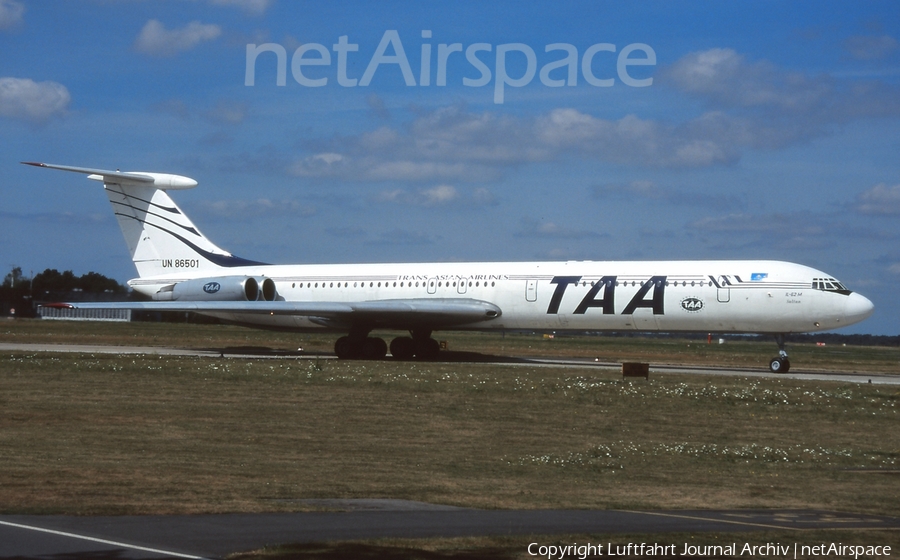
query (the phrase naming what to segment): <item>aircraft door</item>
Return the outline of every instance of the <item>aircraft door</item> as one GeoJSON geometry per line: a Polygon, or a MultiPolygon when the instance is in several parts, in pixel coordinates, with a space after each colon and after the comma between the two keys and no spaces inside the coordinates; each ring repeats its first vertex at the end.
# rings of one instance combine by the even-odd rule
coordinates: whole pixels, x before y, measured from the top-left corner
{"type": "Polygon", "coordinates": [[[435,294],[437,289],[437,279],[435,278],[430,278],[427,282],[427,293],[431,294],[435,294]]]}
{"type": "Polygon", "coordinates": [[[459,278],[458,280],[457,289],[459,294],[465,294],[467,290],[467,279],[465,278],[459,278]]]}
{"type": "Polygon", "coordinates": [[[730,287],[732,283],[728,275],[720,275],[717,282],[711,275],[710,278],[717,288],[717,301],[720,303],[726,303],[730,302],[730,287]]]}
{"type": "Polygon", "coordinates": [[[525,299],[529,302],[537,302],[537,280],[533,279],[527,279],[526,282],[525,299]]]}

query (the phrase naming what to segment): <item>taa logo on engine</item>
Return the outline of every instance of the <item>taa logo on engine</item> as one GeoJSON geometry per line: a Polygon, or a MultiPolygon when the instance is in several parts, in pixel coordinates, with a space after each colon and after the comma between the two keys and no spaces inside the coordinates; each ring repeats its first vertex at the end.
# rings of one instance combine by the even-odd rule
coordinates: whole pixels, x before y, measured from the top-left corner
{"type": "Polygon", "coordinates": [[[681,303],[682,308],[686,311],[694,313],[702,310],[704,305],[703,301],[701,299],[694,297],[689,297],[682,300],[681,303]]]}
{"type": "Polygon", "coordinates": [[[205,293],[212,294],[216,293],[220,290],[221,286],[218,282],[209,282],[203,286],[203,290],[205,293]]]}

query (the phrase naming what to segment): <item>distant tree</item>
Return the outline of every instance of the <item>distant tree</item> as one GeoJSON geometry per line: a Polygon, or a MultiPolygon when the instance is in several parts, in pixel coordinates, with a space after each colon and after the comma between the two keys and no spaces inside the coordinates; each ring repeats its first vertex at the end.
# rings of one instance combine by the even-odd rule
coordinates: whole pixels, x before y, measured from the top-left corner
{"type": "Polygon", "coordinates": [[[33,281],[33,288],[35,293],[40,294],[48,292],[69,292],[76,288],[74,274],[70,271],[62,273],[55,269],[47,269],[35,275],[33,281]]]}
{"type": "Polygon", "coordinates": [[[94,293],[113,292],[117,293],[127,291],[126,288],[113,279],[108,278],[98,273],[92,272],[88,272],[80,277],[77,282],[77,286],[84,291],[94,293]]]}
{"type": "Polygon", "coordinates": [[[0,315],[11,315],[14,308],[16,317],[29,317],[35,315],[34,301],[64,301],[70,298],[80,301],[91,300],[121,300],[128,293],[128,289],[114,280],[94,272],[89,272],[77,278],[71,270],[60,272],[55,269],[47,269],[31,278],[25,277],[21,267],[14,267],[4,278],[0,288],[0,315]]]}
{"type": "Polygon", "coordinates": [[[92,293],[102,293],[106,292],[123,293],[128,292],[126,288],[113,279],[108,278],[96,272],[89,272],[77,278],[72,271],[68,270],[61,273],[55,269],[47,269],[35,275],[33,280],[34,290],[36,294],[73,292],[77,290],[92,293]]]}
{"type": "Polygon", "coordinates": [[[23,274],[21,267],[14,267],[9,274],[5,276],[2,286],[4,288],[13,288],[17,287],[26,281],[23,274]]]}
{"type": "Polygon", "coordinates": [[[30,316],[34,314],[31,309],[30,286],[29,279],[23,276],[21,267],[14,267],[9,274],[6,275],[0,288],[0,314],[5,315],[14,313],[18,316],[30,316]]]}

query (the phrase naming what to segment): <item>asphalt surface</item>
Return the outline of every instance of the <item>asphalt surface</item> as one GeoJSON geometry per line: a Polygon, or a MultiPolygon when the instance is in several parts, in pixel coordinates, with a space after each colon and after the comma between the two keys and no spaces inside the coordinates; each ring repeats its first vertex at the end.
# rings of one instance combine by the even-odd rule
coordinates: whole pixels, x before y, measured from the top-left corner
{"type": "Polygon", "coordinates": [[[749,532],[770,530],[827,529],[900,529],[900,518],[807,510],[673,510],[669,511],[573,510],[475,510],[393,500],[319,500],[341,510],[299,513],[97,517],[0,515],[0,558],[94,559],[98,560],[160,558],[222,558],[234,552],[255,550],[268,545],[393,537],[404,538],[521,535],[523,550],[535,535],[574,534],[637,534],[660,533],[749,532]]]}

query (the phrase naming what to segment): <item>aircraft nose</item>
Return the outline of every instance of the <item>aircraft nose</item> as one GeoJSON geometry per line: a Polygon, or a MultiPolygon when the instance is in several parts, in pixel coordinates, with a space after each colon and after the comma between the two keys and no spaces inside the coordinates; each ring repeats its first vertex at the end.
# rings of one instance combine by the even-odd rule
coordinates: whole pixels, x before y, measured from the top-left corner
{"type": "Polygon", "coordinates": [[[849,323],[853,323],[861,321],[869,317],[874,312],[874,304],[867,298],[855,292],[850,294],[846,302],[845,309],[845,314],[849,323]]]}

